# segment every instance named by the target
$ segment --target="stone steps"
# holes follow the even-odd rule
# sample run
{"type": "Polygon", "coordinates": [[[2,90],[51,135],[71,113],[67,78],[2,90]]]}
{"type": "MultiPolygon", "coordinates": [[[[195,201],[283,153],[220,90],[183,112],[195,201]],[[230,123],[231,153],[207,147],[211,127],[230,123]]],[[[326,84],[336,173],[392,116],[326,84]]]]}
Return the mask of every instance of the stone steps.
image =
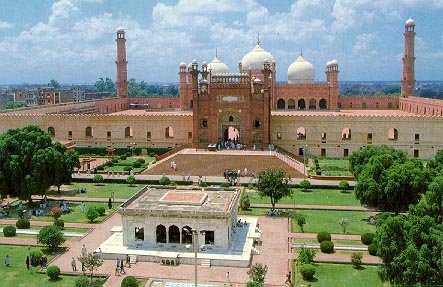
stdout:
{"type": "Polygon", "coordinates": [[[211,267],[211,263],[210,259],[203,259],[201,262],[201,267],[204,268],[209,268],[211,267]]]}

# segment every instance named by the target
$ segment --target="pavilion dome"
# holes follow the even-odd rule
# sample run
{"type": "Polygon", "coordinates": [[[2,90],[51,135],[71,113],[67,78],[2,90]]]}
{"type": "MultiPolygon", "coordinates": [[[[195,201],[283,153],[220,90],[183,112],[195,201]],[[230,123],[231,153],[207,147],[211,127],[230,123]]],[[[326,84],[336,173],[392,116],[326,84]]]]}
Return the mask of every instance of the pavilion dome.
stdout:
{"type": "Polygon", "coordinates": [[[406,21],[405,25],[408,26],[414,26],[415,24],[414,20],[411,18],[410,18],[406,21]]]}
{"type": "Polygon", "coordinates": [[[208,69],[210,69],[212,74],[224,74],[229,73],[229,69],[227,65],[220,60],[216,55],[212,61],[208,65],[208,69]]]}
{"type": "Polygon", "coordinates": [[[312,64],[306,60],[304,59],[302,55],[301,55],[289,66],[287,74],[288,78],[288,83],[313,83],[314,81],[314,68],[312,64]]]}
{"type": "Polygon", "coordinates": [[[242,69],[261,70],[262,70],[264,61],[267,60],[270,62],[274,62],[274,58],[272,54],[263,49],[258,43],[251,51],[244,56],[241,62],[242,66],[242,69]]]}

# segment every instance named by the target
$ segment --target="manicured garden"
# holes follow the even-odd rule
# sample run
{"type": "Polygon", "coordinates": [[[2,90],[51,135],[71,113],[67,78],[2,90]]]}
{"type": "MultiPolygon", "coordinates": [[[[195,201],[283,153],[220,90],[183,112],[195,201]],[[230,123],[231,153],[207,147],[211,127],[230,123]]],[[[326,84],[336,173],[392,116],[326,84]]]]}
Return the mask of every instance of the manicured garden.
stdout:
{"type": "MultiPolygon", "coordinates": [[[[307,205],[325,205],[348,206],[360,206],[359,201],[355,197],[354,191],[348,191],[345,193],[338,189],[310,189],[307,193],[298,188],[293,189],[292,197],[284,197],[277,203],[282,204],[289,204],[296,205],[294,204],[307,205]]],[[[247,192],[251,203],[262,203],[269,204],[270,202],[269,197],[262,197],[256,192],[247,192]]]]}
{"type": "Polygon", "coordinates": [[[57,193],[56,189],[52,189],[47,195],[62,196],[71,196],[89,198],[108,198],[112,196],[119,199],[128,199],[140,190],[144,185],[138,184],[130,185],[126,183],[105,183],[101,184],[78,182],[74,182],[68,185],[62,185],[62,189],[61,193],[57,193]],[[87,192],[84,193],[78,192],[85,188],[87,192]]]}
{"type": "Polygon", "coordinates": [[[299,270],[300,266],[296,267],[293,264],[293,273],[295,276],[297,282],[297,286],[308,286],[308,284],[317,287],[341,286],[354,287],[367,287],[365,286],[377,287],[390,286],[390,284],[381,281],[377,273],[378,267],[376,266],[363,265],[362,269],[356,269],[350,264],[314,264],[315,270],[314,280],[310,281],[306,281],[302,279],[299,270]]]}
{"type": "Polygon", "coordinates": [[[125,155],[121,155],[123,156],[118,156],[114,157],[109,161],[98,167],[97,168],[98,171],[102,171],[110,173],[115,172],[126,172],[129,176],[129,171],[133,171],[134,173],[138,173],[146,169],[148,165],[157,159],[154,157],[133,157],[125,155]]]}
{"type": "MultiPolygon", "coordinates": [[[[75,286],[75,281],[78,276],[60,276],[60,280],[52,281],[48,280],[48,276],[46,274],[37,272],[39,267],[32,267],[29,273],[26,267],[26,257],[29,253],[28,247],[22,246],[0,245],[0,251],[2,264],[0,264],[1,286],[11,286],[18,287],[39,286],[62,287],[70,287],[75,286]],[[4,257],[9,254],[11,267],[6,267],[3,263],[4,257]]],[[[37,248],[32,247],[31,250],[36,249],[41,249],[47,257],[49,261],[55,256],[63,252],[63,248],[56,251],[49,251],[45,249],[37,248]]]]}
{"type": "MultiPolygon", "coordinates": [[[[87,209],[102,207],[105,208],[105,214],[102,216],[98,216],[94,221],[94,223],[99,223],[103,221],[115,211],[114,209],[108,209],[107,203],[99,202],[85,202],[86,209],[85,212],[81,209],[82,203],[78,202],[69,203],[70,212],[62,214],[60,218],[65,222],[76,223],[90,223],[86,217],[87,209]]],[[[43,216],[32,218],[33,220],[46,221],[54,221],[54,218],[49,215],[47,216],[43,216]]]]}

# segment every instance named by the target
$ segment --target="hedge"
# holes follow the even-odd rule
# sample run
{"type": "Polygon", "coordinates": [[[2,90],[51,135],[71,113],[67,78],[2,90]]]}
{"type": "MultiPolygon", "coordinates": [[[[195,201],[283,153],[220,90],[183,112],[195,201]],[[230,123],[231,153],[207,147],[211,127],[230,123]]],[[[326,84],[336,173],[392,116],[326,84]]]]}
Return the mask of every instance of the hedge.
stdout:
{"type": "MultiPolygon", "coordinates": [[[[74,148],[80,156],[90,155],[91,156],[108,156],[108,147],[97,147],[87,146],[89,147],[83,146],[78,146],[74,148]]],[[[137,156],[141,155],[142,150],[146,150],[147,154],[161,155],[171,150],[171,148],[154,148],[150,147],[146,148],[142,147],[135,147],[133,150],[133,154],[137,156]]],[[[132,156],[132,151],[130,147],[116,147],[114,151],[114,155],[119,156],[126,155],[132,156]]]]}
{"type": "Polygon", "coordinates": [[[56,280],[58,279],[60,275],[60,271],[59,267],[55,265],[52,265],[47,268],[46,273],[50,279],[51,280],[56,280]]]}
{"type": "Polygon", "coordinates": [[[138,281],[135,277],[131,276],[127,276],[122,280],[121,287],[137,287],[139,286],[139,282],[138,281]]]}
{"type": "Polygon", "coordinates": [[[328,232],[319,232],[317,235],[317,239],[318,243],[322,243],[324,241],[331,241],[331,234],[328,232]]]}
{"type": "Polygon", "coordinates": [[[373,233],[365,233],[361,235],[361,242],[365,245],[370,245],[372,243],[375,236],[375,234],[373,233]]]}
{"type": "Polygon", "coordinates": [[[373,256],[377,256],[377,247],[375,243],[372,243],[368,245],[368,253],[373,256]]]}
{"type": "Polygon", "coordinates": [[[315,269],[315,267],[311,264],[303,264],[300,269],[300,272],[304,280],[311,281],[314,279],[315,269]]]}
{"type": "Polygon", "coordinates": [[[16,228],[14,226],[10,225],[3,227],[3,233],[5,237],[12,237],[16,236],[16,228]]]}
{"type": "Polygon", "coordinates": [[[16,222],[16,227],[19,229],[26,229],[30,228],[30,221],[28,219],[24,218],[19,218],[16,222]]]}
{"type": "Polygon", "coordinates": [[[323,253],[325,253],[330,254],[334,252],[334,245],[332,241],[329,241],[327,240],[320,243],[320,248],[323,253]]]}

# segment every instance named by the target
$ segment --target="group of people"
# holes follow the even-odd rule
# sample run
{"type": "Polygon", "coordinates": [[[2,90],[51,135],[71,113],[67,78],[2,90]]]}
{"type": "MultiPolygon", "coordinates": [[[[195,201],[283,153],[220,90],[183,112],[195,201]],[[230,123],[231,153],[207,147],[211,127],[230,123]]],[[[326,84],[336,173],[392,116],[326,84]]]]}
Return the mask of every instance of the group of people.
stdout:
{"type": "MultiPolygon", "coordinates": [[[[30,257],[29,254],[26,258],[26,261],[25,261],[27,269],[30,273],[31,269],[31,266],[35,266],[40,265],[41,268],[44,269],[47,267],[48,260],[46,256],[43,256],[39,258],[35,257],[32,253],[30,257]]],[[[5,258],[5,264],[8,268],[10,264],[10,259],[8,255],[7,254],[7,258],[5,258]]]]}
{"type": "Polygon", "coordinates": [[[123,268],[127,267],[131,268],[130,257],[129,255],[126,255],[126,263],[122,258],[121,261],[118,257],[116,260],[116,265],[115,274],[116,276],[120,276],[122,274],[126,274],[125,269],[123,268]]]}
{"type": "Polygon", "coordinates": [[[173,159],[170,164],[171,169],[174,169],[172,170],[177,171],[177,164],[173,159]]]}
{"type": "Polygon", "coordinates": [[[66,213],[70,211],[69,206],[69,205],[68,201],[64,200],[62,200],[62,201],[59,205],[59,206],[62,211],[62,212],[66,213]]]}

